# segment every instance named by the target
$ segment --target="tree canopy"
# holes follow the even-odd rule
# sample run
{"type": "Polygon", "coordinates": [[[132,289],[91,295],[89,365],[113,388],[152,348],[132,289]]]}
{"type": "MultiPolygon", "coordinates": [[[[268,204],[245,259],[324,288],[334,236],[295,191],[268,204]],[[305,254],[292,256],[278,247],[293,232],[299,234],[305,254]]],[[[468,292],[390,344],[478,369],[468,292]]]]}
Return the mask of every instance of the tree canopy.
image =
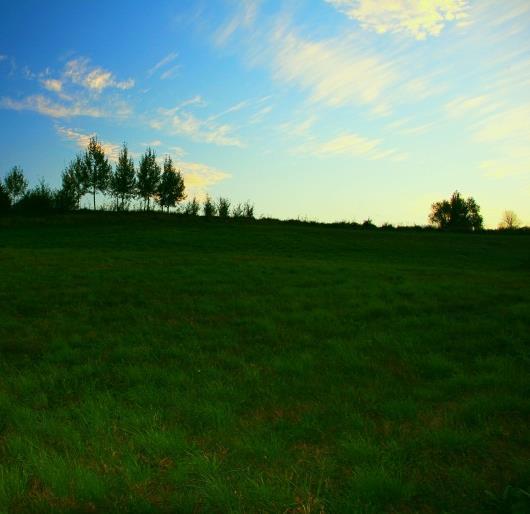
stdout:
{"type": "Polygon", "coordinates": [[[124,210],[126,204],[130,198],[134,197],[136,188],[136,172],[133,159],[129,155],[127,145],[124,143],[120,152],[114,173],[112,175],[110,181],[110,189],[113,195],[116,197],[117,203],[116,205],[117,209],[124,210]]]}
{"type": "Polygon", "coordinates": [[[431,211],[429,218],[431,223],[441,229],[450,230],[475,231],[481,230],[483,225],[483,219],[480,213],[480,208],[474,199],[471,197],[464,199],[457,190],[455,191],[449,200],[443,200],[432,204],[431,211]]]}
{"type": "Polygon", "coordinates": [[[101,145],[95,137],[92,137],[89,142],[88,147],[84,155],[83,161],[84,169],[83,175],[85,182],[86,189],[93,195],[93,208],[96,209],[96,192],[106,193],[112,172],[112,169],[101,145]]]}
{"type": "Polygon", "coordinates": [[[139,169],[137,179],[137,190],[138,194],[144,201],[144,206],[148,211],[150,208],[150,199],[157,194],[160,181],[161,169],[156,160],[156,153],[150,148],[148,148],[140,160],[139,169]]]}
{"type": "Polygon", "coordinates": [[[185,187],[181,172],[175,169],[172,160],[170,156],[166,156],[164,162],[162,174],[158,189],[157,201],[162,208],[167,208],[168,212],[170,207],[175,207],[177,203],[185,199],[185,187]]]}
{"type": "Polygon", "coordinates": [[[10,198],[12,204],[16,203],[24,194],[28,187],[28,183],[24,176],[23,170],[18,166],[14,166],[10,171],[5,178],[4,182],[6,191],[10,198]]]}

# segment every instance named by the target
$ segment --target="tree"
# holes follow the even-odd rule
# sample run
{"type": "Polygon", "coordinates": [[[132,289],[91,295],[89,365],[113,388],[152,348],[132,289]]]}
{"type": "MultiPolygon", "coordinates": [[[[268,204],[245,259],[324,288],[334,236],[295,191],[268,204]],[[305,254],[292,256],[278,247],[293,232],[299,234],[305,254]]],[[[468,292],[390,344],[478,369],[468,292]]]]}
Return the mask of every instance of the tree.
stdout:
{"type": "Polygon", "coordinates": [[[199,212],[200,208],[200,204],[195,197],[193,199],[186,204],[184,211],[185,214],[192,216],[197,216],[199,212]]]}
{"type": "Polygon", "coordinates": [[[8,211],[11,205],[11,201],[9,195],[1,181],[0,182],[0,214],[1,214],[8,211]]]}
{"type": "Polygon", "coordinates": [[[67,167],[62,173],[62,186],[57,195],[57,200],[60,205],[60,208],[66,210],[74,210],[79,209],[80,201],[83,195],[87,192],[86,187],[87,182],[86,169],[84,165],[84,161],[82,156],[78,155],[75,159],[71,161],[67,167]]]}
{"type": "Polygon", "coordinates": [[[230,206],[230,202],[227,198],[220,197],[218,201],[217,210],[219,217],[226,218],[229,216],[230,206]]]}
{"type": "Polygon", "coordinates": [[[244,203],[243,210],[243,215],[245,218],[252,219],[254,218],[254,205],[253,205],[248,201],[244,203]]]}
{"type": "Polygon", "coordinates": [[[133,159],[129,157],[128,149],[125,143],[124,143],[119,155],[119,156],[115,171],[112,175],[110,182],[110,188],[117,201],[116,208],[118,209],[124,210],[127,202],[130,198],[134,197],[136,189],[136,172],[133,159]],[[118,207],[118,201],[120,202],[118,207]]]}
{"type": "Polygon", "coordinates": [[[106,157],[102,146],[95,137],[91,137],[88,146],[83,158],[85,186],[86,190],[92,194],[93,198],[93,207],[96,211],[96,192],[106,193],[108,189],[109,181],[112,173],[112,169],[106,157]]]}
{"type": "Polygon", "coordinates": [[[480,209],[475,200],[471,197],[467,199],[462,198],[459,192],[455,191],[449,200],[445,200],[433,203],[429,217],[431,223],[441,229],[476,231],[482,229],[483,219],[480,213],[480,209]]]}
{"type": "Polygon", "coordinates": [[[162,209],[166,206],[168,213],[170,207],[175,207],[176,204],[186,198],[184,193],[185,187],[184,182],[180,170],[176,170],[170,156],[166,156],[163,167],[163,171],[159,185],[157,200],[162,209]]]}
{"type": "Polygon", "coordinates": [[[205,201],[203,205],[203,212],[205,217],[211,217],[216,215],[216,206],[209,195],[207,195],[205,201]]]}
{"type": "Polygon", "coordinates": [[[139,196],[144,200],[144,205],[148,211],[150,207],[150,199],[157,194],[160,179],[161,171],[160,167],[156,161],[156,153],[149,147],[141,158],[139,168],[137,180],[137,191],[139,196]]]}
{"type": "Polygon", "coordinates": [[[5,178],[4,182],[6,191],[10,198],[12,204],[14,204],[23,196],[26,191],[28,187],[28,183],[24,176],[22,168],[18,166],[14,166],[5,178]]]}
{"type": "Polygon", "coordinates": [[[521,223],[516,213],[510,210],[508,210],[503,213],[503,215],[498,227],[501,230],[512,230],[516,229],[520,227],[521,223]]]}

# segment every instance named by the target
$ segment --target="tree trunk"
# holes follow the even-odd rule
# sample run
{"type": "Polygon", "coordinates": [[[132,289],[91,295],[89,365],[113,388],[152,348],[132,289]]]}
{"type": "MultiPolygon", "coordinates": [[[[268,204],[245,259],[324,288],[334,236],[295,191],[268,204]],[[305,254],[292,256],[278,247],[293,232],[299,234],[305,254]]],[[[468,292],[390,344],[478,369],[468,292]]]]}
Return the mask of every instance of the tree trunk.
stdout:
{"type": "Polygon", "coordinates": [[[95,200],[96,194],[96,189],[94,186],[93,191],[93,208],[95,212],[96,209],[96,198],[95,200]]]}

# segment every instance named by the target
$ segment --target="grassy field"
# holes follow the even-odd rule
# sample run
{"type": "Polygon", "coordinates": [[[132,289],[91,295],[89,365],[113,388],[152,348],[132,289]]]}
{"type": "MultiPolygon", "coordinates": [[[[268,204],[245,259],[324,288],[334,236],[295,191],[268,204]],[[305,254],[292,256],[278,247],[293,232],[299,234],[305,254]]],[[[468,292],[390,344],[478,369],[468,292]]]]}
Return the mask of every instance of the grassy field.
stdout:
{"type": "Polygon", "coordinates": [[[174,216],[102,215],[0,220],[0,512],[121,512],[430,513],[529,512],[530,482],[530,236],[365,231],[319,226],[190,220],[174,216]]]}

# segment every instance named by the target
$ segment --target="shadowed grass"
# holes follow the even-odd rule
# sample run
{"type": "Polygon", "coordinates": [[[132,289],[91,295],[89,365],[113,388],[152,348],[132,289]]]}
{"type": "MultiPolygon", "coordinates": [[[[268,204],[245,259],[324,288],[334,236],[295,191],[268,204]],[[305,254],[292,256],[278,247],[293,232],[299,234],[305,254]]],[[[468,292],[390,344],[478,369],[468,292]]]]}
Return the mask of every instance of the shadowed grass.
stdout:
{"type": "Polygon", "coordinates": [[[530,334],[530,238],[512,236],[354,231],[350,229],[134,215],[84,215],[43,219],[7,219],[0,222],[0,512],[346,512],[351,513],[412,512],[520,512],[529,489],[530,334]]]}

